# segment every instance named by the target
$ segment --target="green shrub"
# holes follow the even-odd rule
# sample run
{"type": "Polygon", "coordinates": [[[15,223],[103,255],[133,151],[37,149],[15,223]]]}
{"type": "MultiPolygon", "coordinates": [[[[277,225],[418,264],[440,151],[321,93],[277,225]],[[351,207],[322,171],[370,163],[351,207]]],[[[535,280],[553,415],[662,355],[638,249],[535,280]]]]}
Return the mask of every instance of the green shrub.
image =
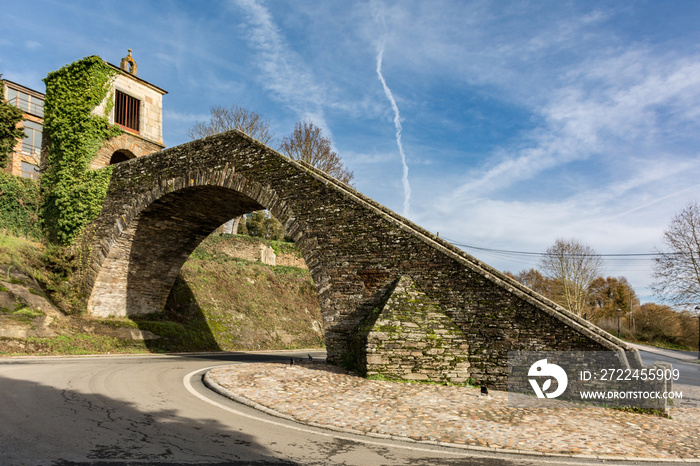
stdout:
{"type": "Polygon", "coordinates": [[[4,93],[4,83],[0,80],[0,168],[6,168],[9,160],[9,155],[12,151],[18,140],[24,137],[24,131],[18,127],[18,123],[22,120],[22,111],[18,108],[8,103],[3,99],[4,93]]]}
{"type": "Polygon", "coordinates": [[[39,239],[41,235],[41,229],[39,219],[39,210],[41,201],[38,182],[30,179],[17,177],[4,172],[0,171],[0,231],[16,236],[39,239]]]}

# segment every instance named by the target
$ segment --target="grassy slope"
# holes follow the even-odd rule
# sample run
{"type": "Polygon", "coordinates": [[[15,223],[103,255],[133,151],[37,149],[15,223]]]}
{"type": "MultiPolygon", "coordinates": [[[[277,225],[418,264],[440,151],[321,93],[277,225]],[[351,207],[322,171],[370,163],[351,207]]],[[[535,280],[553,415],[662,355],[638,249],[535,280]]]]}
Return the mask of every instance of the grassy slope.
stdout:
{"type": "MultiPolygon", "coordinates": [[[[58,335],[31,337],[20,339],[0,338],[0,354],[74,354],[154,351],[158,352],[271,349],[309,347],[323,346],[320,310],[311,277],[307,270],[288,267],[271,267],[258,263],[231,258],[219,252],[216,247],[227,241],[254,241],[249,238],[213,237],[204,241],[186,262],[176,283],[163,313],[131,319],[91,319],[85,316],[68,316],[54,320],[50,328],[58,335]],[[135,328],[152,332],[164,338],[154,340],[127,340],[108,335],[109,329],[115,327],[135,328]]],[[[50,281],[50,271],[43,267],[39,257],[43,248],[39,244],[20,239],[0,235],[0,272],[20,271],[43,282],[50,281]]],[[[294,245],[280,243],[271,245],[276,249],[294,253],[294,245]]],[[[36,311],[38,319],[44,316],[41,312],[36,311]]],[[[36,324],[28,321],[30,328],[36,324]]]]}
{"type": "Polygon", "coordinates": [[[250,241],[250,238],[222,237],[212,237],[199,246],[184,265],[167,302],[165,312],[161,315],[134,319],[140,328],[158,333],[165,321],[178,323],[187,327],[199,329],[199,339],[212,349],[234,350],[245,349],[279,349],[323,346],[323,340],[320,308],[310,273],[304,269],[279,266],[275,267],[230,257],[220,252],[218,247],[222,242],[241,241],[250,241]]]}
{"type": "Polygon", "coordinates": [[[0,262],[4,267],[4,269],[11,267],[20,268],[28,268],[32,266],[32,260],[37,259],[41,248],[40,244],[29,240],[0,234],[0,262]]]}

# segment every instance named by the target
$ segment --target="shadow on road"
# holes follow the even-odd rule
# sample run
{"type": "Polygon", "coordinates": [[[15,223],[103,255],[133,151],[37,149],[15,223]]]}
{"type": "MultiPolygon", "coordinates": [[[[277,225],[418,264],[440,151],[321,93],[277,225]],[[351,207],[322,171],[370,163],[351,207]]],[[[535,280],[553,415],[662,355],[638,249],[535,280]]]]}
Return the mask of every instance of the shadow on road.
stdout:
{"type": "Polygon", "coordinates": [[[34,382],[0,377],[0,389],[4,395],[0,408],[0,449],[3,464],[73,465],[82,464],[167,464],[172,465],[197,463],[234,465],[239,464],[296,464],[275,457],[268,449],[258,444],[245,431],[244,425],[237,428],[225,425],[215,419],[195,419],[181,416],[177,409],[159,409],[155,406],[147,411],[138,408],[132,403],[95,394],[68,389],[59,389],[34,382]]]}
{"type": "MultiPolygon", "coordinates": [[[[140,397],[138,393],[126,395],[138,399],[137,403],[90,392],[99,389],[99,380],[123,383],[117,379],[99,377],[83,380],[79,373],[65,384],[79,383],[90,388],[89,392],[70,388],[57,388],[33,381],[0,376],[0,390],[4,394],[0,406],[0,463],[10,465],[40,465],[44,466],[171,465],[205,464],[210,466],[237,465],[268,465],[387,464],[424,466],[468,464],[478,466],[515,465],[520,466],[541,464],[541,458],[536,462],[514,458],[466,458],[468,453],[446,456],[439,452],[395,450],[342,438],[309,436],[302,445],[292,442],[287,446],[299,456],[291,459],[284,453],[285,437],[268,436],[269,446],[263,445],[247,432],[250,428],[246,419],[223,416],[219,419],[209,418],[205,414],[183,415],[183,409],[173,408],[173,400],[155,398],[153,390],[140,397]]],[[[271,360],[270,355],[235,355],[227,355],[237,360],[271,360]]],[[[101,374],[108,366],[101,366],[96,369],[101,374]]],[[[197,359],[212,358],[204,355],[197,359]]]]}

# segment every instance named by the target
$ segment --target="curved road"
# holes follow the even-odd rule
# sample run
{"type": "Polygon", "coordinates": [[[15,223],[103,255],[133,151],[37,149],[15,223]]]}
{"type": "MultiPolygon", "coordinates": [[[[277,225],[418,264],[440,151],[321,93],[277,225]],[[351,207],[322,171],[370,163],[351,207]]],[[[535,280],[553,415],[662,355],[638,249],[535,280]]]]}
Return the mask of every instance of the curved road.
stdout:
{"type": "MultiPolygon", "coordinates": [[[[695,386],[700,386],[700,365],[694,360],[685,360],[655,352],[644,351],[642,346],[638,345],[643,364],[647,365],[658,361],[671,363],[674,369],[678,369],[680,378],[673,383],[684,384],[695,386]]],[[[674,353],[697,355],[697,352],[683,352],[672,350],[663,350],[672,356],[674,353]]]]}
{"type": "Polygon", "coordinates": [[[555,458],[551,462],[543,457],[485,453],[374,439],[316,429],[272,417],[240,405],[209,391],[201,382],[202,374],[209,368],[241,361],[288,361],[291,355],[305,358],[307,354],[279,353],[224,353],[196,355],[79,357],[71,358],[0,358],[0,464],[5,465],[83,465],[208,464],[212,465],[263,464],[452,465],[463,464],[486,465],[587,464],[586,460],[555,458]]]}

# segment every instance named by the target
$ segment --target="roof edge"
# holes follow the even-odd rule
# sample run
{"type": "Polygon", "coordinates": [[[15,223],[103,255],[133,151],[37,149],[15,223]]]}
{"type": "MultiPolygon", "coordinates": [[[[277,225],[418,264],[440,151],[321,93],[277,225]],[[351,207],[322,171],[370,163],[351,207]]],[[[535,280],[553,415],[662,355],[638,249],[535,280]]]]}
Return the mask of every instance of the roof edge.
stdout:
{"type": "Polygon", "coordinates": [[[111,63],[105,61],[106,64],[110,66],[115,70],[124,75],[134,79],[149,87],[163,95],[168,94],[168,91],[165,90],[139,77],[129,73],[125,71],[119,67],[111,63]]]}

